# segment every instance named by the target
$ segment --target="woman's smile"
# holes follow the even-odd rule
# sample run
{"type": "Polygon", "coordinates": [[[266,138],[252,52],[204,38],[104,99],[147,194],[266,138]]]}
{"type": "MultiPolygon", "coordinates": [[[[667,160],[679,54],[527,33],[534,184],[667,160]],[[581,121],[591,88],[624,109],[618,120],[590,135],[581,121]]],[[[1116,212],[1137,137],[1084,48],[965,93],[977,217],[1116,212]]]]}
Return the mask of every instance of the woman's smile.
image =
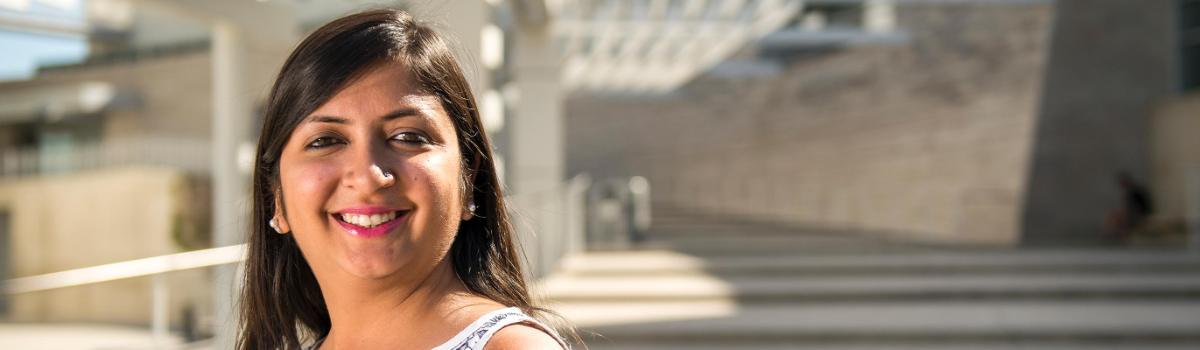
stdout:
{"type": "Polygon", "coordinates": [[[411,210],[372,206],[357,206],[334,212],[331,216],[349,235],[364,238],[373,238],[383,236],[395,231],[405,223],[411,210]]]}

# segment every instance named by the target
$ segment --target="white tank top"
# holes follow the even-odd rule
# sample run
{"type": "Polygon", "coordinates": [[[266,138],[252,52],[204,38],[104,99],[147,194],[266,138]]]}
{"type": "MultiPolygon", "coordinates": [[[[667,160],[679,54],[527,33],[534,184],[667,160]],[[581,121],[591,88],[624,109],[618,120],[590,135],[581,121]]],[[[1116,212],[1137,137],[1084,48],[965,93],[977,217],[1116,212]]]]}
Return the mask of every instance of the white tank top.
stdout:
{"type": "MultiPolygon", "coordinates": [[[[480,317],[446,342],[430,350],[482,350],[493,335],[504,327],[515,324],[526,324],[549,334],[565,349],[572,349],[555,330],[527,315],[517,307],[509,307],[490,312],[480,317]]],[[[324,338],[306,349],[314,350],[319,348],[324,338]]]]}
{"type": "Polygon", "coordinates": [[[549,334],[565,349],[571,349],[566,343],[553,329],[525,314],[518,307],[510,307],[490,312],[482,316],[461,331],[448,341],[431,350],[482,350],[493,335],[505,326],[516,324],[526,324],[549,334]]]}

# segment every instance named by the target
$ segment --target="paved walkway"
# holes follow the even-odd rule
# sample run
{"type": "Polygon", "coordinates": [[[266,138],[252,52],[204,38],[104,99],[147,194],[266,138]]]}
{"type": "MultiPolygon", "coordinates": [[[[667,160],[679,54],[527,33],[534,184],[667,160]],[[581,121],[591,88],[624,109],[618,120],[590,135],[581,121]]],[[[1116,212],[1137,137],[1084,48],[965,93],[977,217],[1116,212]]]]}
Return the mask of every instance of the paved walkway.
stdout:
{"type": "Polygon", "coordinates": [[[98,324],[38,324],[0,323],[0,349],[43,350],[111,350],[160,349],[183,349],[179,337],[172,337],[156,342],[149,330],[145,328],[98,324]]]}

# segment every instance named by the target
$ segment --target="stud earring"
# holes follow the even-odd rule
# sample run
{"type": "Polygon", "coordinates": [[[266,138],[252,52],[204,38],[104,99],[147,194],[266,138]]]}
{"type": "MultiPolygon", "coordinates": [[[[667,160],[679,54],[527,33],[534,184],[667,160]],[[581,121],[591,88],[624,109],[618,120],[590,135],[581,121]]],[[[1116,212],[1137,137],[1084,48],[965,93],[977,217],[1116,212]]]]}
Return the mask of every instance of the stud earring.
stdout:
{"type": "Polygon", "coordinates": [[[276,222],[275,218],[271,218],[268,223],[270,227],[280,234],[281,234],[285,233],[281,230],[276,222]]]}
{"type": "Polygon", "coordinates": [[[472,200],[467,206],[467,211],[468,212],[464,213],[464,217],[463,220],[468,220],[476,216],[475,214],[478,207],[472,200]]]}

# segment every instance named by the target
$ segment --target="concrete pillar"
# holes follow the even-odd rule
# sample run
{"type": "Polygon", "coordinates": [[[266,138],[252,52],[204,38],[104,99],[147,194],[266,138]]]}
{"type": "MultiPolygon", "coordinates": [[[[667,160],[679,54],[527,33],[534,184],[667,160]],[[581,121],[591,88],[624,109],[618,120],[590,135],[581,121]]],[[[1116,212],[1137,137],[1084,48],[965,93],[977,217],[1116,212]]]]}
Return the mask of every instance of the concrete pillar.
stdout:
{"type": "MultiPolygon", "coordinates": [[[[248,211],[248,180],[238,165],[238,147],[246,142],[249,125],[253,119],[251,101],[244,88],[243,75],[246,48],[237,25],[223,21],[214,21],[212,25],[212,69],[213,121],[212,128],[213,244],[218,247],[244,243],[246,226],[244,216],[248,211]]],[[[214,331],[216,336],[213,347],[219,349],[233,349],[236,337],[237,318],[234,305],[240,285],[236,277],[238,269],[234,264],[215,267],[214,284],[214,331]]]]}
{"type": "Polygon", "coordinates": [[[565,154],[563,110],[563,93],[560,82],[560,70],[561,54],[553,44],[550,25],[522,26],[516,40],[515,59],[511,66],[520,98],[512,108],[513,114],[506,123],[509,130],[511,154],[506,166],[511,179],[509,183],[515,193],[528,193],[548,190],[561,185],[565,177],[564,158],[565,154]]]}
{"type": "Polygon", "coordinates": [[[483,0],[463,0],[438,3],[426,3],[418,5],[412,10],[417,17],[438,23],[443,35],[450,40],[460,65],[470,85],[486,129],[499,150],[495,155],[500,172],[502,184],[506,180],[503,174],[503,164],[508,155],[503,136],[505,107],[502,100],[498,99],[498,94],[493,77],[495,71],[503,68],[503,42],[495,42],[497,29],[492,20],[492,6],[483,0]]]}
{"type": "Polygon", "coordinates": [[[869,0],[864,4],[863,25],[865,30],[872,33],[888,33],[894,31],[895,25],[895,5],[893,0],[869,0]]]}
{"type": "Polygon", "coordinates": [[[416,14],[421,18],[426,18],[444,24],[438,29],[443,29],[457,51],[456,55],[472,88],[472,92],[477,99],[492,86],[491,74],[481,63],[480,55],[482,44],[482,34],[484,30],[491,22],[491,14],[490,5],[481,0],[457,0],[440,3],[433,3],[422,5],[427,7],[415,9],[416,14]]]}
{"type": "Polygon", "coordinates": [[[527,254],[533,258],[529,271],[532,277],[543,276],[552,271],[563,251],[569,230],[564,223],[568,205],[555,201],[556,196],[562,195],[565,169],[564,157],[565,153],[563,111],[563,95],[560,82],[560,52],[553,44],[551,27],[543,23],[519,26],[515,41],[515,58],[511,65],[517,97],[513,100],[512,113],[506,122],[509,152],[505,167],[511,192],[530,200],[526,213],[533,218],[535,236],[524,238],[527,254]]]}

